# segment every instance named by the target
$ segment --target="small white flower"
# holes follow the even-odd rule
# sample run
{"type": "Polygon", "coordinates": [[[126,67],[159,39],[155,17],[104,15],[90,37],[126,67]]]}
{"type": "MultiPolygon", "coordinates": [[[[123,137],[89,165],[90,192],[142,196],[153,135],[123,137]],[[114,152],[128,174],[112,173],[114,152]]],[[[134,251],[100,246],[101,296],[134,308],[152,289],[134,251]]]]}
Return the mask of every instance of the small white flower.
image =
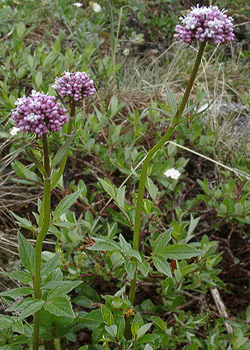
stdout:
{"type": "Polygon", "coordinates": [[[197,111],[197,113],[200,113],[206,110],[208,107],[209,106],[208,103],[205,103],[205,104],[199,107],[197,111]]]}
{"type": "Polygon", "coordinates": [[[171,177],[169,178],[175,179],[177,180],[181,174],[179,171],[173,168],[169,169],[164,172],[164,175],[167,177],[171,177]]]}
{"type": "Polygon", "coordinates": [[[74,5],[72,6],[75,6],[79,8],[82,7],[82,3],[77,2],[72,4],[74,5]]]}
{"type": "Polygon", "coordinates": [[[130,50],[127,48],[123,50],[123,54],[124,56],[128,56],[130,54],[130,50]]]}
{"type": "Polygon", "coordinates": [[[101,12],[101,6],[97,3],[93,1],[91,1],[90,0],[89,5],[92,9],[93,11],[98,13],[101,12]]]}
{"type": "Polygon", "coordinates": [[[10,131],[10,134],[13,136],[17,135],[17,133],[21,130],[17,127],[13,127],[10,131]]]}

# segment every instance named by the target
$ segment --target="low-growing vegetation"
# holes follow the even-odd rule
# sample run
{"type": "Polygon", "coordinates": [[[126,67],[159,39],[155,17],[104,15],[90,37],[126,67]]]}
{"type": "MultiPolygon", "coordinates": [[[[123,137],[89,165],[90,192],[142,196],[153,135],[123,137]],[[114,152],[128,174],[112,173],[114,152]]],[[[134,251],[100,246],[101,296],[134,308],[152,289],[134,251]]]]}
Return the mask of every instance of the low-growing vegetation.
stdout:
{"type": "Polygon", "coordinates": [[[54,0],[25,1],[2,0],[0,6],[0,137],[1,141],[0,186],[0,350],[112,350],[163,350],[167,349],[208,350],[249,350],[249,234],[250,212],[249,189],[249,98],[247,79],[249,68],[249,35],[248,10],[244,1],[200,1],[188,1],[136,0],[90,1],[54,0]],[[198,27],[196,20],[203,11],[207,12],[198,27]],[[227,9],[226,18],[223,13],[209,5],[227,9]],[[207,27],[206,37],[196,29],[207,27]],[[209,16],[214,16],[210,25],[205,22],[209,16]],[[233,35],[230,15],[234,18],[233,35]]]}

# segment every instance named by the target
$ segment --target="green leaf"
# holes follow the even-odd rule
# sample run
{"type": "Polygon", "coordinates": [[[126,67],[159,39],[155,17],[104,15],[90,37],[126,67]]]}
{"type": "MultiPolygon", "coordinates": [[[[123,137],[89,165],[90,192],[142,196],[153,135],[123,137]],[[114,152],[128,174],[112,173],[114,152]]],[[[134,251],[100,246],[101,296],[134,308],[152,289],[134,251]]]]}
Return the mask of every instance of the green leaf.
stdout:
{"type": "Polygon", "coordinates": [[[67,153],[74,138],[74,135],[70,135],[67,140],[59,149],[55,155],[52,161],[51,167],[53,168],[59,164],[63,158],[66,153],[67,153]]]}
{"type": "Polygon", "coordinates": [[[81,347],[77,350],[88,350],[88,345],[86,345],[81,347]]]}
{"type": "Polygon", "coordinates": [[[121,249],[119,245],[113,241],[106,239],[98,239],[98,240],[95,238],[97,240],[94,244],[93,246],[86,248],[90,250],[103,251],[112,251],[116,250],[120,251],[121,249]]]}
{"type": "Polygon", "coordinates": [[[32,281],[32,277],[31,274],[27,273],[23,271],[16,271],[9,273],[5,272],[1,272],[5,275],[9,277],[14,279],[15,280],[20,281],[22,283],[27,284],[31,282],[32,281]]]}
{"type": "Polygon", "coordinates": [[[180,259],[178,260],[184,259],[188,259],[194,257],[199,257],[203,255],[203,254],[204,253],[197,249],[185,244],[174,244],[165,248],[160,252],[160,256],[161,256],[167,259],[180,259]]]}
{"type": "Polygon", "coordinates": [[[51,299],[45,302],[44,309],[46,310],[50,313],[57,316],[64,317],[68,317],[75,318],[75,315],[72,309],[71,303],[70,302],[67,297],[60,296],[56,296],[51,299]]]}
{"type": "Polygon", "coordinates": [[[167,229],[164,233],[160,234],[157,238],[153,243],[153,255],[157,255],[162,249],[164,249],[170,240],[171,238],[171,234],[173,230],[173,228],[167,229]]]}
{"type": "Polygon", "coordinates": [[[160,256],[158,257],[153,257],[153,261],[155,266],[158,271],[168,276],[168,277],[172,277],[171,268],[166,259],[160,256]]]}
{"type": "Polygon", "coordinates": [[[34,314],[35,313],[40,310],[43,306],[45,302],[44,300],[38,300],[34,299],[29,301],[31,302],[26,305],[25,306],[19,317],[22,319],[34,314]]]}
{"type": "Polygon", "coordinates": [[[158,189],[157,187],[149,177],[147,179],[147,187],[149,194],[153,200],[154,201],[156,200],[158,193],[158,189]]]}
{"type": "Polygon", "coordinates": [[[35,254],[35,250],[31,243],[25,239],[25,238],[19,231],[18,234],[18,240],[19,252],[20,258],[25,268],[32,274],[34,273],[35,254]]]}
{"type": "Polygon", "coordinates": [[[150,264],[148,262],[144,261],[143,263],[139,263],[138,266],[138,268],[142,273],[144,277],[148,277],[147,276],[150,271],[150,264]]]}
{"type": "Polygon", "coordinates": [[[17,221],[16,222],[22,227],[29,230],[34,231],[35,228],[30,221],[26,219],[19,216],[18,215],[11,211],[11,213],[17,221]]]}
{"type": "Polygon", "coordinates": [[[166,331],[167,327],[167,325],[160,317],[156,316],[151,316],[151,319],[154,325],[164,331],[166,331]]]}
{"type": "Polygon", "coordinates": [[[39,89],[42,83],[43,78],[42,73],[41,71],[40,71],[36,74],[35,79],[36,88],[39,89]]]}
{"type": "Polygon", "coordinates": [[[147,343],[151,342],[154,343],[154,341],[160,337],[159,335],[155,334],[145,334],[145,335],[141,337],[137,342],[136,340],[136,345],[141,345],[139,344],[147,343]]]}
{"type": "Polygon", "coordinates": [[[49,281],[40,288],[43,290],[50,290],[50,292],[48,294],[47,299],[49,299],[53,298],[58,295],[61,296],[68,293],[78,286],[83,282],[81,281],[49,281]]]}
{"type": "Polygon", "coordinates": [[[62,199],[56,208],[53,215],[53,220],[60,218],[60,216],[66,212],[75,202],[81,194],[82,193],[82,189],[79,190],[69,195],[65,196],[66,197],[62,199]]]}
{"type": "Polygon", "coordinates": [[[126,257],[134,257],[138,262],[142,262],[142,259],[138,251],[134,250],[131,249],[130,251],[126,251],[125,253],[126,257]]]}
{"type": "Polygon", "coordinates": [[[26,30],[26,27],[24,23],[23,22],[19,22],[17,25],[16,29],[17,35],[19,39],[22,39],[26,30]]]}
{"type": "Polygon", "coordinates": [[[7,329],[7,328],[11,328],[13,324],[14,320],[9,316],[7,316],[0,314],[0,330],[7,329]]]}
{"type": "Polygon", "coordinates": [[[20,297],[19,296],[32,294],[33,290],[33,288],[29,287],[21,287],[23,288],[18,288],[12,289],[8,291],[0,293],[1,296],[20,297]]]}
{"type": "Polygon", "coordinates": [[[189,241],[190,240],[195,236],[193,235],[192,234],[196,227],[200,219],[200,217],[196,218],[193,218],[192,214],[191,217],[189,226],[186,240],[187,244],[189,241]]]}
{"type": "Polygon", "coordinates": [[[124,187],[119,188],[117,192],[117,203],[120,208],[124,209],[125,207],[125,194],[126,186],[122,186],[124,187]]]}
{"type": "Polygon", "coordinates": [[[43,167],[42,163],[40,163],[35,154],[34,154],[32,149],[26,149],[26,152],[31,160],[33,161],[42,175],[46,174],[45,173],[44,167],[43,167]]]}
{"type": "Polygon", "coordinates": [[[100,309],[96,310],[94,310],[88,313],[82,317],[79,317],[78,315],[77,320],[78,322],[87,323],[92,323],[90,324],[96,323],[94,324],[100,325],[101,322],[103,322],[103,317],[100,309]]]}
{"type": "Polygon", "coordinates": [[[136,263],[134,260],[129,260],[131,261],[126,261],[125,264],[125,269],[127,273],[129,278],[132,279],[134,278],[134,276],[136,269],[137,264],[136,263]]]}
{"type": "Polygon", "coordinates": [[[105,326],[105,330],[114,338],[116,337],[117,333],[117,326],[115,325],[111,325],[113,326],[105,326]]]}
{"type": "Polygon", "coordinates": [[[48,274],[53,270],[55,269],[58,263],[60,256],[60,254],[56,254],[53,258],[49,260],[45,263],[42,266],[41,271],[41,275],[43,276],[48,274]]]}
{"type": "Polygon", "coordinates": [[[171,113],[172,113],[172,117],[173,116],[176,114],[177,110],[177,104],[176,99],[174,95],[169,88],[168,84],[166,82],[165,84],[165,88],[167,96],[167,101],[169,105],[171,113]]]}
{"type": "Polygon", "coordinates": [[[109,326],[113,325],[114,324],[114,320],[113,315],[111,311],[108,307],[104,306],[101,307],[101,312],[103,317],[103,321],[109,326]]]}
{"type": "Polygon", "coordinates": [[[146,324],[145,324],[139,328],[136,334],[136,340],[140,339],[150,328],[152,325],[152,323],[148,323],[146,324]]]}
{"type": "Polygon", "coordinates": [[[116,195],[114,186],[112,185],[108,179],[105,179],[97,178],[99,182],[100,182],[104,189],[112,198],[116,199],[116,195]]]}
{"type": "Polygon", "coordinates": [[[150,344],[146,344],[146,347],[145,345],[144,350],[153,350],[153,348],[150,344]]]}

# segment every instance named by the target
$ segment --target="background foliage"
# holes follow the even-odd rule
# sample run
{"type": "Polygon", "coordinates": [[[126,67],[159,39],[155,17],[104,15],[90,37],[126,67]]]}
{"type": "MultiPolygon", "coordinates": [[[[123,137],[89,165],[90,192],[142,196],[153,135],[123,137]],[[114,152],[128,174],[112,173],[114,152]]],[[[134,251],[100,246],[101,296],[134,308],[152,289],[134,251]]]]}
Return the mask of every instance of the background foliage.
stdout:
{"type": "MultiPolygon", "coordinates": [[[[128,314],[135,313],[132,327],[133,349],[248,349],[250,312],[248,298],[249,187],[249,94],[247,90],[249,26],[247,22],[248,10],[244,1],[218,1],[218,6],[228,8],[228,12],[235,18],[237,40],[230,48],[222,45],[217,48],[209,46],[190,103],[197,103],[197,108],[213,102],[208,110],[195,119],[180,124],[171,142],[159,151],[151,163],[148,178],[141,238],[141,255],[136,254],[131,248],[134,207],[140,173],[140,164],[146,153],[160,138],[161,133],[169,123],[167,115],[170,107],[166,99],[166,81],[178,99],[181,95],[191,69],[196,49],[173,41],[174,27],[179,18],[195,1],[101,1],[102,11],[96,14],[85,0],[79,9],[71,0],[39,1],[22,1],[2,0],[0,6],[0,78],[0,111],[1,163],[0,168],[1,194],[0,208],[1,272],[17,271],[8,276],[3,275],[1,290],[5,293],[10,287],[18,289],[3,302],[0,317],[0,349],[23,349],[31,334],[28,314],[22,314],[22,296],[30,294],[29,277],[21,268],[17,252],[17,232],[20,225],[22,234],[18,238],[32,251],[33,234],[32,229],[36,221],[35,213],[40,204],[36,197],[42,195],[42,179],[26,153],[26,146],[32,143],[39,150],[39,142],[31,137],[10,137],[9,131],[12,126],[10,112],[17,98],[35,89],[54,94],[51,83],[65,71],[85,70],[94,80],[97,90],[96,98],[86,105],[85,115],[79,110],[76,122],[76,134],[63,182],[53,191],[53,209],[61,201],[53,216],[53,222],[44,249],[44,278],[51,297],[67,314],[61,321],[62,311],[55,312],[53,318],[46,310],[42,311],[42,336],[45,349],[52,349],[52,338],[61,338],[62,349],[127,349],[131,345],[123,337],[124,323],[128,314]],[[229,314],[228,324],[233,327],[233,334],[228,334],[224,320],[219,313],[209,291],[214,287],[218,288],[229,314]],[[125,294],[135,268],[135,259],[140,266],[135,311],[131,307],[125,294]],[[163,171],[173,167],[182,173],[179,182],[166,178],[163,171]],[[63,281],[64,291],[52,292],[54,281],[63,281]],[[73,310],[67,307],[67,292],[73,299],[73,310]],[[178,253],[178,248],[187,244],[189,248],[178,253]],[[219,163],[230,167],[225,169],[219,163]]],[[[56,133],[50,137],[51,152],[56,153],[63,141],[63,135],[56,133]]],[[[26,270],[32,267],[19,253],[26,270]]]]}

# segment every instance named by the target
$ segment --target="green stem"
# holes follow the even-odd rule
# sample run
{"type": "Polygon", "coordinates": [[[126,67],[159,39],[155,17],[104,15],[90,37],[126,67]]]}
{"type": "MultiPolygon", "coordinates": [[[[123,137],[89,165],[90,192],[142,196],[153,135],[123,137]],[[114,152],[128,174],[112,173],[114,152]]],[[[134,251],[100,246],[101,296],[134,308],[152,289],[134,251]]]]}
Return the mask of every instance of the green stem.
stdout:
{"type": "MultiPolygon", "coordinates": [[[[42,139],[43,137],[44,161],[45,174],[44,183],[44,194],[43,198],[44,206],[43,219],[43,223],[40,231],[37,237],[35,249],[35,269],[34,290],[34,295],[36,299],[41,299],[41,291],[40,287],[41,281],[41,260],[42,244],[48,230],[50,222],[51,191],[50,170],[49,148],[48,148],[47,135],[43,133],[42,139]]],[[[33,344],[33,350],[38,350],[39,346],[39,311],[34,314],[34,321],[33,344]]]]}
{"type": "MultiPolygon", "coordinates": [[[[56,185],[61,177],[64,171],[68,155],[69,151],[68,150],[64,156],[61,162],[60,167],[56,175],[53,180],[52,184],[51,185],[51,189],[53,189],[56,185]]],[[[72,134],[73,124],[75,113],[75,102],[74,100],[71,104],[70,119],[69,121],[67,134],[70,135],[72,134]]]]}
{"type": "MultiPolygon", "coordinates": [[[[176,113],[167,131],[163,137],[148,153],[143,165],[140,179],[139,184],[138,195],[136,207],[136,212],[134,229],[133,240],[133,249],[139,251],[139,244],[141,224],[141,215],[143,203],[143,199],[147,174],[148,167],[151,160],[154,155],[170,138],[175,130],[176,127],[179,122],[184,110],[188,100],[195,79],[200,65],[203,53],[205,48],[206,42],[199,43],[200,44],[195,63],[187,86],[179,108],[176,113]]],[[[134,304],[136,284],[137,271],[136,271],[130,287],[129,299],[132,305],[134,304]]],[[[130,333],[130,319],[128,316],[126,324],[125,335],[130,333]]]]}

